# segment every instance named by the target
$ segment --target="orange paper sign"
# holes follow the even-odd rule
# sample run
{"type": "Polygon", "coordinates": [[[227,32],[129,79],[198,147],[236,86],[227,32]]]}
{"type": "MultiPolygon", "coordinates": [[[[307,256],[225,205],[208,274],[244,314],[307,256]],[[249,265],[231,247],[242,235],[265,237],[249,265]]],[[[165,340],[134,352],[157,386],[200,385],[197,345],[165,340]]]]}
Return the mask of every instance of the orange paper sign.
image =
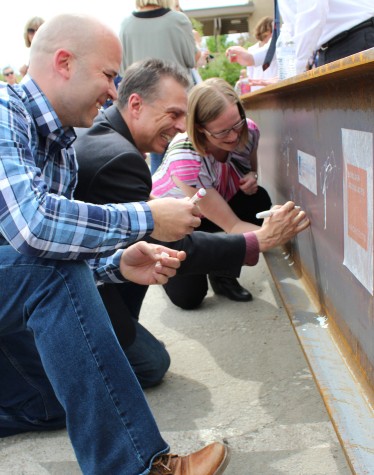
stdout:
{"type": "Polygon", "coordinates": [[[368,214],[367,191],[367,171],[349,164],[347,164],[347,181],[348,215],[348,235],[360,245],[363,249],[367,250],[368,246],[368,214]]]}

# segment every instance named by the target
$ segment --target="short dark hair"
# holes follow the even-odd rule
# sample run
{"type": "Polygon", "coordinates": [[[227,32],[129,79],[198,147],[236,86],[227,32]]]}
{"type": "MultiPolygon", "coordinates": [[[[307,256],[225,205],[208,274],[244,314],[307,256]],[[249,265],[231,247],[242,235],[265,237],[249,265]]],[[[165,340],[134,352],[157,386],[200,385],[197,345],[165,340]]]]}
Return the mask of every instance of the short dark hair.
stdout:
{"type": "Polygon", "coordinates": [[[188,75],[179,65],[159,59],[146,59],[132,64],[125,72],[118,89],[118,98],[116,103],[120,109],[126,107],[129,98],[133,93],[137,93],[146,101],[154,101],[159,96],[160,88],[162,85],[162,80],[166,77],[170,77],[187,89],[191,86],[188,75]]]}

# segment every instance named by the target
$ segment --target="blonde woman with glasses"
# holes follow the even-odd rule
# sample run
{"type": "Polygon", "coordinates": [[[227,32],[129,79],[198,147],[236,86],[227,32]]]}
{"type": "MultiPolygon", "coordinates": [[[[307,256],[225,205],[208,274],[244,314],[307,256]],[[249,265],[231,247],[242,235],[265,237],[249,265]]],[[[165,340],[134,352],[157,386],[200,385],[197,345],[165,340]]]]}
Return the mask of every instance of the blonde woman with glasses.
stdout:
{"type": "MultiPolygon", "coordinates": [[[[203,217],[199,230],[210,232],[224,231],[228,233],[239,233],[256,230],[263,222],[256,218],[256,213],[270,208],[271,200],[266,190],[257,184],[257,151],[260,133],[256,124],[245,116],[245,112],[238,96],[232,87],[221,78],[211,78],[195,86],[191,91],[188,102],[187,135],[177,136],[171,143],[160,167],[153,176],[153,185],[152,194],[158,197],[169,196],[180,198],[194,195],[199,188],[204,187],[207,192],[205,197],[198,203],[203,217]]],[[[207,292],[207,280],[205,276],[175,276],[165,288],[172,301],[182,308],[192,308],[189,302],[201,303],[207,292]]],[[[237,279],[223,275],[210,274],[209,279],[215,293],[223,295],[234,301],[252,301],[252,294],[240,285],[237,279]]]]}
{"type": "MultiPolygon", "coordinates": [[[[30,48],[35,34],[39,28],[44,22],[44,19],[38,16],[34,16],[27,21],[24,27],[24,31],[23,35],[26,48],[30,48]]],[[[27,74],[28,70],[28,64],[23,64],[20,68],[20,73],[23,77],[27,74]]]]}

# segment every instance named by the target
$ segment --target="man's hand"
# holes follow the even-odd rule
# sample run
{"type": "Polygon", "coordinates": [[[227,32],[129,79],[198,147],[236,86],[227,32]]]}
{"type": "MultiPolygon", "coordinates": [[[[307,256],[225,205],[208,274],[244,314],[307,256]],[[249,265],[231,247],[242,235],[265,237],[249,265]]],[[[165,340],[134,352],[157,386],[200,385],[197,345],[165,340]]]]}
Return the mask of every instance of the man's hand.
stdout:
{"type": "Polygon", "coordinates": [[[257,177],[258,177],[256,172],[249,172],[249,173],[245,175],[240,179],[239,186],[240,190],[244,193],[248,195],[252,195],[257,193],[258,189],[257,177]]]}
{"type": "Polygon", "coordinates": [[[191,234],[195,228],[199,226],[201,222],[200,217],[199,219],[200,212],[197,206],[193,204],[187,199],[164,198],[160,198],[149,201],[148,203],[151,210],[154,222],[154,229],[151,236],[157,240],[170,242],[181,239],[187,234],[191,234]]]}
{"type": "Polygon", "coordinates": [[[163,285],[167,283],[168,279],[176,274],[176,269],[180,268],[180,262],[185,260],[187,254],[183,251],[176,251],[163,246],[140,241],[123,250],[120,263],[120,273],[127,279],[141,285],[150,285],[159,284],[163,285]]]}
{"type": "Polygon", "coordinates": [[[295,207],[295,203],[290,201],[281,206],[278,205],[271,208],[274,213],[271,217],[265,219],[261,228],[254,232],[258,238],[260,252],[266,251],[274,247],[284,244],[300,232],[306,229],[310,224],[309,220],[306,216],[305,212],[295,207]]]}

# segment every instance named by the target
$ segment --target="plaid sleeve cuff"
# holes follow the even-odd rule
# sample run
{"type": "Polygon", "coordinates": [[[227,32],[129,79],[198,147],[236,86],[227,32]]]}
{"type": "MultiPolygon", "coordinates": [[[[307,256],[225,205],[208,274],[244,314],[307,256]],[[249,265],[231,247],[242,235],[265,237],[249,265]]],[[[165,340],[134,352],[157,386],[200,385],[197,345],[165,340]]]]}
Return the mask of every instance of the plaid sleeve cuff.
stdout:
{"type": "Polygon", "coordinates": [[[122,283],[128,281],[122,275],[119,270],[120,262],[121,257],[124,250],[122,249],[117,251],[112,255],[106,258],[97,259],[95,260],[93,259],[89,261],[89,265],[93,271],[95,280],[97,285],[104,283],[122,283]]]}

